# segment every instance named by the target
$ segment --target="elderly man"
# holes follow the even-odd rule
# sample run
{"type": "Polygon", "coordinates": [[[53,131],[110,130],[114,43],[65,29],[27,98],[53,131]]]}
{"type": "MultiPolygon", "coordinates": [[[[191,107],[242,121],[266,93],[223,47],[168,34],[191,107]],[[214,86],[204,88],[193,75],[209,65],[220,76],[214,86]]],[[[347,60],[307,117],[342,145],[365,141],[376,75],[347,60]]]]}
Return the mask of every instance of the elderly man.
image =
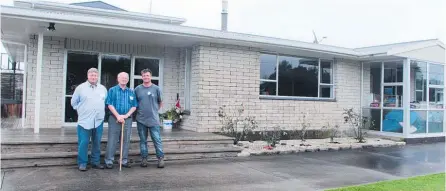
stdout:
{"type": "Polygon", "coordinates": [[[158,110],[162,107],[162,93],[159,87],[151,82],[152,73],[149,69],[145,69],[141,71],[143,83],[135,88],[135,93],[137,97],[138,103],[138,108],[136,117],[138,133],[140,138],[140,151],[142,160],[141,167],[147,167],[147,159],[148,155],[147,140],[148,132],[150,132],[150,135],[155,148],[157,159],[158,157],[158,168],[164,168],[164,155],[162,146],[162,142],[160,134],[160,122],[158,110]]]}
{"type": "Polygon", "coordinates": [[[91,168],[102,169],[105,167],[100,164],[100,148],[103,129],[103,124],[105,113],[105,101],[107,94],[107,89],[102,85],[98,83],[98,70],[95,68],[90,68],[87,73],[87,81],[77,86],[72,97],[71,102],[72,107],[78,112],[78,124],[77,128],[78,140],[78,158],[77,156],[78,167],[80,171],[87,171],[88,153],[88,146],[91,138],[92,142],[91,161],[91,168]]]}
{"type": "Polygon", "coordinates": [[[109,124],[108,137],[105,160],[107,170],[113,168],[113,163],[116,150],[116,147],[120,137],[123,136],[123,147],[122,166],[128,168],[132,167],[128,162],[128,157],[129,145],[132,132],[131,131],[132,123],[131,114],[136,110],[137,104],[135,95],[133,91],[126,86],[129,81],[129,75],[124,72],[119,73],[117,79],[119,84],[109,89],[109,90],[106,102],[111,113],[108,123],[109,124]],[[121,126],[124,122],[124,131],[122,135],[121,134],[121,126]]]}

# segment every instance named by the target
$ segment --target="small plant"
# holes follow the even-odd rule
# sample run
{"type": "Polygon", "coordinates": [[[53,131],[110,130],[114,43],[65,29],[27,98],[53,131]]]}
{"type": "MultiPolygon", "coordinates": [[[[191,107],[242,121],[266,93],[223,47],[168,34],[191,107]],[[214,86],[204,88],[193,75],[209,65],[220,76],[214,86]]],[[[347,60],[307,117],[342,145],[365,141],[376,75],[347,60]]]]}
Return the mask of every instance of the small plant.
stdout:
{"type": "Polygon", "coordinates": [[[306,114],[302,113],[303,115],[301,124],[301,128],[299,134],[300,140],[303,142],[307,141],[306,140],[307,131],[311,124],[307,122],[308,111],[306,114]]]}
{"type": "Polygon", "coordinates": [[[330,138],[330,143],[339,143],[340,142],[335,142],[334,139],[334,138],[338,136],[339,132],[339,125],[330,126],[332,125],[330,123],[326,123],[328,124],[322,128],[323,130],[323,131],[327,132],[330,138]]]}
{"type": "Polygon", "coordinates": [[[269,147],[273,147],[273,149],[276,145],[277,143],[278,145],[284,132],[279,126],[275,126],[272,131],[268,131],[266,128],[265,130],[261,132],[262,140],[266,141],[269,147]]]}
{"type": "Polygon", "coordinates": [[[374,122],[367,117],[362,116],[354,111],[353,108],[349,108],[351,109],[344,109],[344,114],[343,112],[344,118],[344,123],[348,123],[351,127],[354,134],[356,141],[357,139],[359,143],[364,143],[365,141],[366,129],[369,129],[372,125],[373,127],[374,122]]]}
{"type": "Polygon", "coordinates": [[[234,145],[238,144],[238,142],[245,139],[248,134],[258,127],[258,125],[254,117],[246,116],[244,116],[244,113],[245,109],[243,104],[241,104],[239,108],[234,111],[230,109],[229,108],[229,112],[226,111],[226,105],[221,106],[218,111],[218,114],[220,121],[222,124],[221,132],[230,136],[234,137],[234,145]]]}

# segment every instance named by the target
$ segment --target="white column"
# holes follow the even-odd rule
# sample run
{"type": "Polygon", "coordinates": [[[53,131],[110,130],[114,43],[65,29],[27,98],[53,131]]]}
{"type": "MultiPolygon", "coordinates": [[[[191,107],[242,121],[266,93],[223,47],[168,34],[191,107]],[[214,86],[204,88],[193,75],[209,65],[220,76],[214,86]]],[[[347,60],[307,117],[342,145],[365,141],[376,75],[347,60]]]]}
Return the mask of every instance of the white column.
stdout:
{"type": "Polygon", "coordinates": [[[443,121],[443,132],[446,133],[446,121],[445,123],[446,117],[446,101],[445,103],[446,99],[446,65],[443,65],[444,71],[444,76],[443,93],[443,112],[444,116],[443,121]]]}
{"type": "Polygon", "coordinates": [[[22,118],[21,122],[22,124],[22,128],[26,127],[25,126],[25,120],[26,106],[27,88],[27,75],[28,69],[27,71],[28,61],[28,57],[27,59],[28,51],[28,45],[25,45],[24,52],[24,68],[23,81],[23,85],[22,102],[22,118]]]}
{"type": "Polygon", "coordinates": [[[410,126],[410,88],[411,90],[410,83],[410,60],[411,59],[407,58],[404,60],[403,71],[403,111],[404,115],[403,120],[404,118],[403,129],[403,135],[406,139],[407,138],[409,134],[408,133],[410,126]]]}
{"type": "Polygon", "coordinates": [[[35,89],[36,91],[34,117],[34,133],[39,133],[40,125],[40,117],[41,97],[41,77],[42,73],[43,57],[43,34],[41,31],[38,35],[37,57],[36,76],[36,82],[35,89]]]}

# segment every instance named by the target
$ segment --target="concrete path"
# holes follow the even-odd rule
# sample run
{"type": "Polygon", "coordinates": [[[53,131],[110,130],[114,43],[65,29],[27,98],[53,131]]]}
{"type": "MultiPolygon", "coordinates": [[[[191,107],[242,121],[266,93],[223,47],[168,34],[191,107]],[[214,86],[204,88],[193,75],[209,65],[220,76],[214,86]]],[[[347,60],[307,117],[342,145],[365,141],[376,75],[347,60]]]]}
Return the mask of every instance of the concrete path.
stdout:
{"type": "Polygon", "coordinates": [[[228,159],[202,160],[174,162],[166,163],[166,169],[157,169],[154,164],[145,169],[135,165],[130,169],[124,169],[121,173],[117,168],[110,170],[99,170],[91,169],[86,172],[80,172],[74,167],[31,168],[2,171],[2,190],[62,190],[66,191],[73,190],[196,190],[202,190],[297,190],[301,191],[322,190],[330,188],[368,183],[385,180],[402,178],[433,173],[445,172],[445,143],[437,143],[436,144],[408,145],[403,148],[388,148],[348,151],[340,151],[309,153],[303,153],[292,155],[271,156],[228,159]]]}

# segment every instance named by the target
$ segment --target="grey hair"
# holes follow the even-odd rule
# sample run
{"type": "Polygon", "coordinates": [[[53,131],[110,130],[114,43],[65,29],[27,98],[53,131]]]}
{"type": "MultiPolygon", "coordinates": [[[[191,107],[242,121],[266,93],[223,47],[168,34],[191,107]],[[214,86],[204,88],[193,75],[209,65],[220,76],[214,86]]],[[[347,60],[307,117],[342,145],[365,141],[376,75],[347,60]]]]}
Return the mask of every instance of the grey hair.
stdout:
{"type": "Polygon", "coordinates": [[[99,73],[98,70],[99,69],[94,68],[90,68],[87,73],[87,74],[92,73],[99,73]]]}

